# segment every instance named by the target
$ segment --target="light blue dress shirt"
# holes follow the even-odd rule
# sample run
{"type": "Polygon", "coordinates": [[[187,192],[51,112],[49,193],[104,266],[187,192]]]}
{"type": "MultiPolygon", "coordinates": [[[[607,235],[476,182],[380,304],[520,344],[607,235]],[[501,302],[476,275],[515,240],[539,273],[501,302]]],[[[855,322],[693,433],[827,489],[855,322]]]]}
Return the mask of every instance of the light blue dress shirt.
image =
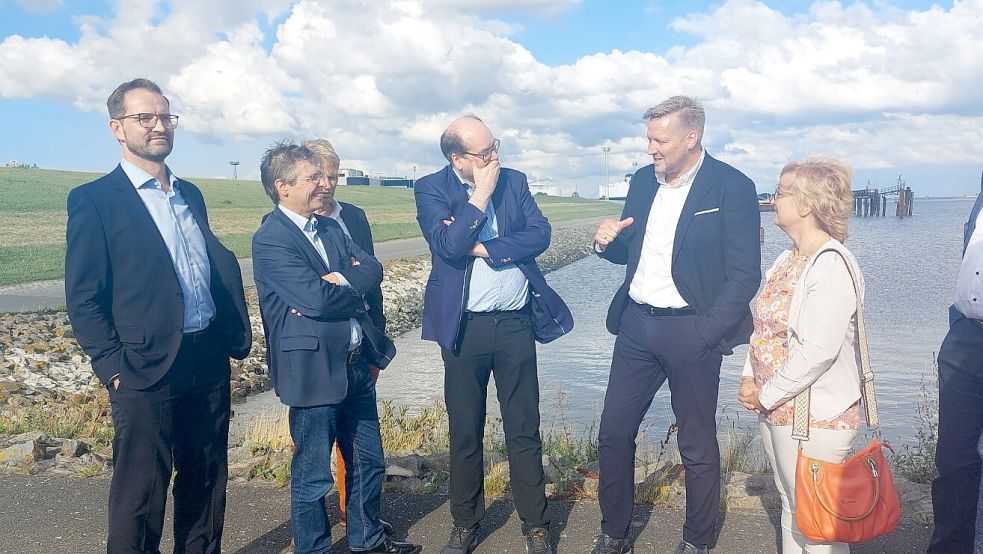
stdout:
{"type": "MultiPolygon", "coordinates": [[[[305,236],[312,244],[330,271],[330,262],[323,244],[317,232],[317,220],[313,214],[306,218],[283,206],[278,204],[278,208],[295,224],[301,229],[305,236]]],[[[349,351],[353,351],[361,344],[362,338],[362,329],[359,322],[356,318],[350,318],[351,328],[351,335],[349,351]]],[[[350,286],[350,282],[341,274],[337,272],[333,272],[339,279],[343,286],[350,286]]]]}
{"type": "Polygon", "coordinates": [[[181,193],[177,179],[169,169],[170,190],[165,192],[158,181],[150,174],[125,159],[120,164],[148,211],[165,243],[183,293],[184,310],[183,333],[190,333],[205,329],[214,317],[216,309],[210,290],[210,265],[205,240],[191,210],[181,193]]]}
{"type": "MultiPolygon", "coordinates": [[[[514,263],[491,268],[481,257],[473,261],[466,310],[474,312],[485,312],[501,310],[517,310],[525,306],[528,301],[528,280],[519,268],[514,263]]],[[[493,204],[489,199],[485,213],[488,220],[479,233],[478,242],[484,242],[498,237],[498,226],[493,204]]],[[[455,174],[465,187],[470,198],[474,191],[474,187],[464,181],[455,169],[455,174]]]]}

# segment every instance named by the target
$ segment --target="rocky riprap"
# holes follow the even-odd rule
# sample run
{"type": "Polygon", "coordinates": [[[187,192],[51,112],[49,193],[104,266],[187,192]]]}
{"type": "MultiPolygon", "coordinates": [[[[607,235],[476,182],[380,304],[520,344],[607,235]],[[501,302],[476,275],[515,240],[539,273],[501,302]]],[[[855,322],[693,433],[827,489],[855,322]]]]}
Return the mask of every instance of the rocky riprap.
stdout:
{"type": "MultiPolygon", "coordinates": [[[[77,395],[86,395],[103,386],[93,373],[87,357],[76,342],[67,314],[63,312],[0,314],[0,416],[6,410],[52,401],[77,395]]],[[[383,289],[389,334],[395,336],[419,326],[421,322],[424,285],[430,272],[429,255],[386,262],[383,289]]],[[[232,360],[232,389],[234,399],[270,389],[271,385],[265,362],[265,345],[255,290],[249,289],[247,299],[253,334],[253,349],[245,360],[232,360]]],[[[550,248],[539,257],[539,263],[547,272],[589,255],[594,225],[555,230],[550,248]]]]}

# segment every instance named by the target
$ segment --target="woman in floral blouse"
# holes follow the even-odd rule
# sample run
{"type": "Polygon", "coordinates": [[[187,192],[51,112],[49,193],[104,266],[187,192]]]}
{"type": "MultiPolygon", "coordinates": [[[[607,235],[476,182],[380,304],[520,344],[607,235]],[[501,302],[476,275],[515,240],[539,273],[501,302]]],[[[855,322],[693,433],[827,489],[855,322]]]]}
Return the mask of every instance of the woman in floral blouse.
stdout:
{"type": "Polygon", "coordinates": [[[848,456],[852,442],[858,433],[860,388],[856,342],[856,291],[846,263],[852,264],[863,291],[862,277],[852,254],[843,246],[853,205],[851,168],[839,160],[812,158],[803,162],[791,162],[784,167],[775,193],[776,223],[790,238],[793,246],[781,254],[766,275],[766,282],[754,304],[754,330],[738,396],[744,406],[759,413],[762,439],[782,500],[782,531],[783,553],[849,553],[849,546],[842,543],[812,543],[798,532],[795,522],[795,468],[799,446],[807,456],[838,463],[848,456]],[[811,386],[809,441],[794,440],[791,435],[795,396],[811,386]]]}

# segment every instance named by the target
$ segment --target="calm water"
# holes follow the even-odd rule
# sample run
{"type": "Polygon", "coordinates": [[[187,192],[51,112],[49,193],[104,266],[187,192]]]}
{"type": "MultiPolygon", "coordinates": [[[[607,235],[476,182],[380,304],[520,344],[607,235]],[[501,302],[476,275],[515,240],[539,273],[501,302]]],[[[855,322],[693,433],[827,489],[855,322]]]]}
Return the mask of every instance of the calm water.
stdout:
{"type": "MultiPolygon", "coordinates": [[[[914,428],[915,400],[923,376],[934,388],[933,360],[947,329],[947,309],[950,305],[960,261],[963,225],[972,206],[972,200],[917,200],[913,217],[900,220],[893,217],[852,219],[848,245],[860,262],[867,284],[867,321],[872,362],[876,376],[883,431],[888,438],[905,440],[914,428]]],[[[553,343],[539,346],[539,370],[544,431],[555,425],[566,425],[576,432],[599,420],[615,337],[603,329],[607,306],[624,277],[624,268],[592,256],[548,275],[547,279],[569,305],[576,321],[575,330],[553,343]]],[[[418,407],[442,396],[443,369],[436,343],[421,341],[419,328],[396,339],[399,355],[379,380],[379,398],[418,407]]],[[[744,425],[754,420],[734,399],[746,350],[744,346],[723,362],[719,402],[721,428],[735,420],[744,425]]],[[[787,237],[772,223],[774,214],[765,213],[761,215],[766,238],[762,246],[763,270],[789,245],[787,237]]],[[[667,385],[657,395],[645,421],[655,435],[663,435],[672,418],[667,385]]],[[[489,414],[498,417],[499,409],[492,389],[489,395],[489,414]]]]}

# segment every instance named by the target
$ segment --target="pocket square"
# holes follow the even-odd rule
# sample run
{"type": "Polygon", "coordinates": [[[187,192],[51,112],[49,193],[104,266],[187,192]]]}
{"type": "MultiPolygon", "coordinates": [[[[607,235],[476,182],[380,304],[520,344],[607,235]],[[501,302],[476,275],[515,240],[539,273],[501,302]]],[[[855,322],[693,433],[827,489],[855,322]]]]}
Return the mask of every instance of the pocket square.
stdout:
{"type": "Polygon", "coordinates": [[[695,216],[697,216],[711,213],[716,212],[720,210],[719,206],[714,208],[700,211],[693,214],[695,216]]]}

